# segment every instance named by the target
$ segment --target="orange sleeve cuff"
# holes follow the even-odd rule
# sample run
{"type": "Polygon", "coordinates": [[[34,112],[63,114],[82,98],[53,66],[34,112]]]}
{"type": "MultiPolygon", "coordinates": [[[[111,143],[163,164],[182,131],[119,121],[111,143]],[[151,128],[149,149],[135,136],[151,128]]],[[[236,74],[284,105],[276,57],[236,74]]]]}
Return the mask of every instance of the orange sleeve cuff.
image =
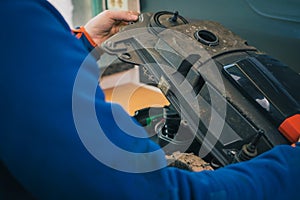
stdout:
{"type": "Polygon", "coordinates": [[[83,26],[79,27],[79,29],[75,29],[71,31],[75,34],[76,38],[80,39],[83,35],[84,35],[91,45],[94,47],[98,46],[93,40],[89,34],[83,26]]]}

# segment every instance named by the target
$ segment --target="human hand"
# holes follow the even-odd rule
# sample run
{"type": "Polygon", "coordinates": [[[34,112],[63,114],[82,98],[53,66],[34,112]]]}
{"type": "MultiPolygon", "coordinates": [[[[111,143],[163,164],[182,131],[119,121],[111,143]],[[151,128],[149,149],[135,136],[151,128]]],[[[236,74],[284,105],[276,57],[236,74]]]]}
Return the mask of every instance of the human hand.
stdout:
{"type": "Polygon", "coordinates": [[[84,27],[87,32],[95,43],[99,45],[107,39],[119,31],[120,27],[124,26],[125,25],[129,23],[127,22],[136,21],[138,18],[138,14],[137,12],[129,11],[115,11],[107,10],[102,12],[95,17],[90,20],[84,27]]]}

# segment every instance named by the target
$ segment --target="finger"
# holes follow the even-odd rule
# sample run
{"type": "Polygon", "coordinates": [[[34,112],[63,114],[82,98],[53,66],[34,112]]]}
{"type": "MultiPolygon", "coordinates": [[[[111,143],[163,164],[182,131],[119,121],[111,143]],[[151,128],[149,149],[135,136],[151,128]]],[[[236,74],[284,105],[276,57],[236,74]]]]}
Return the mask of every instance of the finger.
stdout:
{"type": "Polygon", "coordinates": [[[122,30],[122,28],[128,25],[128,22],[120,21],[118,22],[114,25],[110,31],[110,35],[114,35],[115,34],[121,30],[122,30]]]}
{"type": "Polygon", "coordinates": [[[126,22],[132,21],[136,21],[138,18],[139,13],[138,12],[130,11],[118,11],[106,10],[104,14],[109,18],[116,21],[128,21],[126,22]]]}

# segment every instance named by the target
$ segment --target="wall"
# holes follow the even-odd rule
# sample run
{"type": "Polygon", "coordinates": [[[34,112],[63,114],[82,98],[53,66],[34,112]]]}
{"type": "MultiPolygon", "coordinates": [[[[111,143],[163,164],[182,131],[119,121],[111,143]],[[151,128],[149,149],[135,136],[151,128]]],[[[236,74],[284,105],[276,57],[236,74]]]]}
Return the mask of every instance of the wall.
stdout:
{"type": "Polygon", "coordinates": [[[74,6],[73,17],[73,22],[75,27],[78,26],[84,25],[88,20],[92,18],[92,0],[72,0],[74,6]]]}
{"type": "Polygon", "coordinates": [[[91,0],[47,0],[54,5],[63,16],[70,26],[71,27],[78,27],[76,26],[84,25],[88,20],[92,18],[93,14],[92,11],[93,1],[91,0]]]}
{"type": "Polygon", "coordinates": [[[72,0],[48,0],[63,16],[69,25],[69,26],[73,27],[73,7],[74,9],[73,5],[72,0]]]}

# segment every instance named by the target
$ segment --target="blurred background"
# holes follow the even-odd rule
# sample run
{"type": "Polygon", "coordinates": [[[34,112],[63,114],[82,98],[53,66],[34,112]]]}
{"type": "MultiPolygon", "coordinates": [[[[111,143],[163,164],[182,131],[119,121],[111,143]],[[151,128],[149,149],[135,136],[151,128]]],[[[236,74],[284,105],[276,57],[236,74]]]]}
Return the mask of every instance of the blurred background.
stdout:
{"type": "Polygon", "coordinates": [[[180,15],[188,19],[200,19],[217,21],[229,29],[248,41],[249,44],[270,55],[278,59],[289,66],[300,74],[299,54],[300,50],[300,0],[273,0],[269,1],[253,0],[229,0],[227,1],[221,0],[161,0],[157,1],[149,0],[55,0],[48,0],[54,4],[63,15],[71,27],[75,27],[85,24],[89,19],[105,9],[115,9],[136,10],[142,12],[155,12],[164,10],[171,11],[179,11],[180,15]]]}

